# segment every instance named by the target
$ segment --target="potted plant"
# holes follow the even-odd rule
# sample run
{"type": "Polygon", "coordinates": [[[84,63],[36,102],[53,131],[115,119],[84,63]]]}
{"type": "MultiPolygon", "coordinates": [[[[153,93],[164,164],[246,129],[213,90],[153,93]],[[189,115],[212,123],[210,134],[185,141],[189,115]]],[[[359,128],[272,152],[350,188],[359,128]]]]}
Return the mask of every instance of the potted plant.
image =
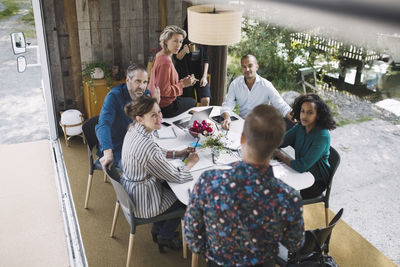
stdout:
{"type": "Polygon", "coordinates": [[[88,83],[91,87],[94,85],[93,80],[96,79],[100,79],[105,78],[108,87],[112,87],[112,80],[110,71],[105,62],[96,62],[94,63],[88,63],[82,71],[83,81],[83,83],[88,83]]]}
{"type": "Polygon", "coordinates": [[[94,63],[88,63],[82,71],[82,83],[84,87],[85,83],[87,83],[88,84],[90,89],[90,93],[93,97],[95,105],[97,102],[97,97],[95,93],[93,80],[96,79],[105,79],[108,90],[110,90],[112,86],[113,81],[111,75],[111,73],[105,62],[96,62],[94,63]]]}

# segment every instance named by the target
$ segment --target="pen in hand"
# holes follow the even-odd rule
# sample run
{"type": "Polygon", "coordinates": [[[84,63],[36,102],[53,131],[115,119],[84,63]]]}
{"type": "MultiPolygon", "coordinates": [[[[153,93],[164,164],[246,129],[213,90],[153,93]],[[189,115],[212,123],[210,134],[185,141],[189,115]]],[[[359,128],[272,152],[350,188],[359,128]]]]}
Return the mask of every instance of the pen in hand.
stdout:
{"type": "Polygon", "coordinates": [[[184,157],[182,160],[183,161],[185,161],[188,157],[188,156],[191,152],[195,152],[196,151],[196,147],[199,141],[199,138],[194,148],[193,147],[193,151],[188,152],[184,157]]]}
{"type": "Polygon", "coordinates": [[[194,147],[194,152],[195,152],[200,139],[201,138],[198,138],[196,143],[194,147]]]}

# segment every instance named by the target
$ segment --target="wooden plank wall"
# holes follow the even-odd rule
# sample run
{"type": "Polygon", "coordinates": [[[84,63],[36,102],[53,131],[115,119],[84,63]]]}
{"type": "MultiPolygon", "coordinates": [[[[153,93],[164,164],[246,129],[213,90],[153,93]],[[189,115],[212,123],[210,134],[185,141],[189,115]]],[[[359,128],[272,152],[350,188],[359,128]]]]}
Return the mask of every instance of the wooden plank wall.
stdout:
{"type": "Polygon", "coordinates": [[[78,27],[82,68],[86,63],[104,61],[111,67],[113,65],[118,65],[124,70],[132,63],[136,63],[147,64],[151,48],[159,48],[158,40],[161,30],[159,16],[159,6],[166,6],[166,25],[173,24],[182,26],[183,22],[182,13],[189,4],[181,0],[101,0],[76,0],[78,27]]]}
{"type": "Polygon", "coordinates": [[[51,80],[53,90],[56,113],[58,117],[60,111],[72,108],[83,109],[82,93],[80,89],[81,81],[81,71],[78,34],[77,30],[76,17],[74,2],[67,1],[63,3],[56,0],[43,0],[41,3],[44,15],[44,24],[49,57],[51,80]]]}
{"type": "MultiPolygon", "coordinates": [[[[42,0],[45,27],[51,70],[51,78],[57,114],[61,110],[76,108],[83,111],[81,81],[81,70],[87,63],[104,61],[110,68],[114,65],[118,65],[123,72],[131,63],[140,63],[146,65],[150,55],[150,49],[159,48],[159,34],[163,29],[163,25],[174,25],[183,26],[183,22],[186,17],[186,9],[192,3],[181,0],[65,0],[61,2],[57,0],[42,0]],[[160,6],[164,10],[159,10],[160,6]]],[[[213,97],[211,104],[218,104],[222,102],[225,90],[224,85],[225,78],[218,82],[219,77],[227,72],[219,70],[226,65],[220,63],[226,62],[219,56],[220,52],[226,56],[225,49],[210,49],[210,71],[212,78],[211,86],[213,97]],[[213,92],[215,88],[223,91],[223,94],[213,92]]]]}

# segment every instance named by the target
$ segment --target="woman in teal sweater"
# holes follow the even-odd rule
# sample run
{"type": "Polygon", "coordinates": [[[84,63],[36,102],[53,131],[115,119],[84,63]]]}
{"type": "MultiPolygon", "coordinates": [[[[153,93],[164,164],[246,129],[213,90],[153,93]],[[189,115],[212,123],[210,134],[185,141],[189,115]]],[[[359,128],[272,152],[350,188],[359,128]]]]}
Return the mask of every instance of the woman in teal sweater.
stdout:
{"type": "Polygon", "coordinates": [[[295,150],[295,159],[290,158],[277,149],[274,153],[274,156],[281,160],[295,170],[299,172],[303,172],[310,171],[315,178],[314,184],[310,187],[300,191],[303,199],[312,198],[318,196],[326,189],[329,182],[330,170],[330,166],[328,161],[330,145],[330,135],[328,130],[332,130],[336,128],[334,119],[329,108],[323,100],[315,94],[300,95],[295,101],[293,105],[292,115],[299,123],[287,131],[285,135],[284,142],[281,147],[292,146],[295,150]]]}

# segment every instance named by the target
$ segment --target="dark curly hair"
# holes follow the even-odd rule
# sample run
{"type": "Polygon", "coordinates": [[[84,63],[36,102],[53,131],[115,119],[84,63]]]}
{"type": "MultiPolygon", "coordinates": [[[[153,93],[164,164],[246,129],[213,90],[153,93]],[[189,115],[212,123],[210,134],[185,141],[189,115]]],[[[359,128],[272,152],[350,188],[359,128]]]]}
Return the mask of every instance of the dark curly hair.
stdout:
{"type": "Polygon", "coordinates": [[[300,114],[301,108],[303,103],[307,102],[314,103],[316,107],[317,114],[316,125],[324,129],[332,130],[336,128],[336,124],[333,118],[331,111],[329,107],[318,95],[314,94],[308,94],[304,95],[301,95],[295,99],[292,108],[291,114],[296,121],[300,121],[300,114]]]}

